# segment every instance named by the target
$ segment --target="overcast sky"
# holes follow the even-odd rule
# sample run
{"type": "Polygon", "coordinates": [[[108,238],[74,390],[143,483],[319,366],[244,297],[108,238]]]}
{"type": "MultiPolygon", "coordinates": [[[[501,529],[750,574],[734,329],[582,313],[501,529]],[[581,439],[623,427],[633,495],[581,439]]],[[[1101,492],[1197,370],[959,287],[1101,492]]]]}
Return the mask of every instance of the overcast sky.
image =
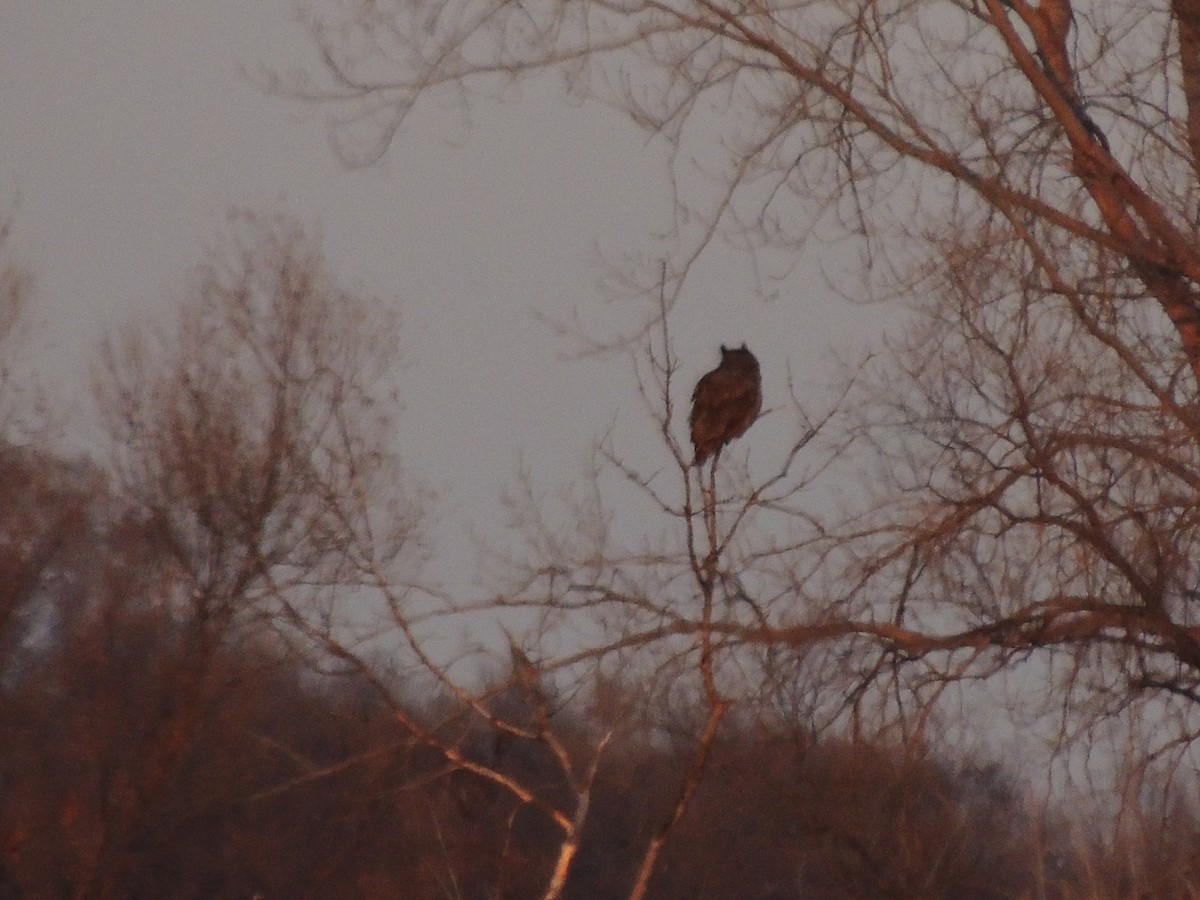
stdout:
{"type": "MultiPolygon", "coordinates": [[[[608,108],[565,101],[548,80],[476,107],[470,131],[460,129],[457,116],[433,103],[419,110],[382,163],[367,170],[348,171],[329,150],[328,111],[267,96],[242,70],[302,65],[312,52],[287,0],[150,4],[119,0],[7,0],[0,10],[0,199],[16,199],[17,251],[37,279],[28,321],[40,376],[58,386],[83,384],[87,357],[104,331],[167,313],[182,299],[187,273],[230,206],[286,207],[322,232],[332,272],[340,281],[399,302],[405,325],[403,455],[409,469],[439,493],[442,563],[462,571],[468,526],[485,534],[503,522],[498,498],[522,457],[548,491],[578,475],[593,443],[614,420],[624,446],[653,453],[654,432],[644,420],[625,358],[566,359],[573,346],[535,318],[577,312],[594,322],[619,314],[597,290],[598,253],[611,257],[642,250],[671,222],[664,147],[608,108]]],[[[786,402],[783,380],[789,364],[804,386],[826,380],[826,348],[843,343],[870,314],[830,297],[820,283],[816,258],[806,259],[772,303],[755,299],[748,261],[732,251],[718,251],[697,270],[671,325],[683,368],[678,400],[684,402],[696,377],[718,361],[717,344],[747,341],[763,362],[767,406],[786,402]]],[[[789,422],[756,425],[752,453],[768,455],[793,437],[789,422]]]]}

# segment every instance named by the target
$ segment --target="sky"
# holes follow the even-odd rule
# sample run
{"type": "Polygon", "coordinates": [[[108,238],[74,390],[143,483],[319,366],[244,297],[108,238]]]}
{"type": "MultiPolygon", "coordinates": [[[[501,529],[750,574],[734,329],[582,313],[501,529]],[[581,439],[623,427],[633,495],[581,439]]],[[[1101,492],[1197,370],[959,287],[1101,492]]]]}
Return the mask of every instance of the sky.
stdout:
{"type": "MultiPolygon", "coordinates": [[[[384,159],[367,169],[348,170],[330,149],[329,109],[268,95],[250,74],[264,68],[284,71],[311,61],[311,48],[288,0],[146,4],[120,0],[11,0],[0,5],[0,198],[14,210],[16,254],[36,280],[25,324],[33,372],[62,397],[79,399],[89,378],[89,360],[100,338],[133,322],[164,321],[183,299],[189,271],[231,207],[286,208],[322,233],[330,270],[339,281],[399,304],[404,332],[400,453],[407,469],[434,492],[438,563],[451,582],[474,570],[471,536],[502,532],[506,524],[500,497],[523,461],[546,491],[580,478],[595,442],[612,427],[622,447],[653,459],[655,435],[638,399],[628,358],[618,354],[578,359],[577,345],[542,321],[577,314],[595,323],[620,314],[598,289],[602,260],[643,251],[671,221],[666,148],[609,107],[567,100],[546,79],[476,106],[466,130],[455,112],[431,103],[419,108],[384,159]]],[[[697,377],[719,361],[718,344],[747,342],[762,360],[766,407],[785,404],[787,371],[816,396],[828,379],[830,358],[872,315],[837,299],[822,285],[817,254],[803,260],[772,302],[755,298],[753,272],[742,254],[718,247],[697,269],[670,324],[682,366],[677,403],[684,404],[697,377]]],[[[762,455],[784,448],[795,434],[779,416],[751,431],[762,455]]]]}

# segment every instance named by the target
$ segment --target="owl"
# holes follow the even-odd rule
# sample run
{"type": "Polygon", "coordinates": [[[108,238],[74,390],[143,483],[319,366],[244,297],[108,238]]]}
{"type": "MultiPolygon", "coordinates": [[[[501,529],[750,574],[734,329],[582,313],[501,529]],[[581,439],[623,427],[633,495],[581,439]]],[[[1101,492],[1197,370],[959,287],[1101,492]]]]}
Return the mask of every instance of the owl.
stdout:
{"type": "Polygon", "coordinates": [[[729,442],[745,433],[758,417],[762,402],[760,368],[757,360],[744,343],[740,348],[730,349],[721,344],[722,359],[719,366],[706,374],[698,382],[693,393],[690,419],[691,437],[695,450],[695,465],[700,466],[729,442]]]}

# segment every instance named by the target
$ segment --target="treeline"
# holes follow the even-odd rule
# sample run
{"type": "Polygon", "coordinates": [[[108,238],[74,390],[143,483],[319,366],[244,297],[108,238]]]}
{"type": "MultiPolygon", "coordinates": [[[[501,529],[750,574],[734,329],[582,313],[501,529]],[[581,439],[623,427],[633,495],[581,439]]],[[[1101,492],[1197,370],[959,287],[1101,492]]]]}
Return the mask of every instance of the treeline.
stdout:
{"type": "MultiPolygon", "coordinates": [[[[164,601],[153,530],[123,508],[95,469],[12,447],[4,449],[0,538],[4,569],[0,767],[3,898],[113,897],[196,898],[533,897],[542,893],[562,839],[537,806],[569,808],[574,795],[543,743],[490,727],[443,693],[412,697],[401,682],[389,697],[350,670],[318,672],[261,618],[229,627],[214,642],[205,622],[164,601]],[[533,788],[526,801],[447,757],[439,741],[497,774],[533,788]],[[407,714],[423,724],[420,736],[397,720],[394,697],[407,696],[407,714]]],[[[993,762],[968,763],[910,744],[822,737],[785,720],[757,714],[730,724],[716,741],[699,787],[674,828],[652,880],[651,896],[667,898],[1072,897],[1189,896],[1200,879],[1199,826],[1192,814],[1159,815],[1156,828],[1112,847],[1111,831],[1067,810],[1037,805],[1013,773],[993,762]]],[[[650,705],[624,719],[591,784],[589,812],[564,897],[625,897],[644,850],[668,818],[693,752],[691,736],[702,713],[650,705]]],[[[556,732],[581,752],[596,742],[607,700],[634,688],[600,681],[570,702],[551,696],[556,732]]],[[[514,683],[502,679],[482,693],[505,722],[530,722],[537,704],[514,683]]]]}
{"type": "MultiPolygon", "coordinates": [[[[1021,612],[1018,630],[971,624],[952,639],[899,626],[904,610],[881,618],[852,591],[811,579],[811,562],[845,555],[907,603],[928,534],[885,561],[913,560],[913,571],[892,582],[851,540],[822,529],[814,543],[760,550],[737,544],[756,515],[780,510],[736,459],[692,494],[694,471],[678,453],[680,484],[706,506],[664,507],[668,539],[620,552],[609,541],[604,511],[578,504],[575,529],[552,528],[531,489],[522,501],[530,555],[495,562],[513,587],[474,601],[446,596],[423,579],[422,501],[397,462],[395,324],[385,307],[339,289],[324,271],[318,247],[292,219],[238,214],[228,237],[197,269],[175,328],[141,329],[108,342],[97,365],[96,441],[86,457],[67,457],[48,418],[23,399],[11,375],[0,379],[0,900],[159,898],[820,898],[1193,897],[1200,888],[1200,818],[1182,770],[1161,781],[1144,749],[1101,764],[1135,770],[1124,795],[1048,793],[1036,760],[972,758],[940,736],[939,724],[965,728],[958,704],[990,698],[973,690],[972,661],[986,679],[1073,635],[1021,612]],[[496,654],[495,634],[508,635],[508,658],[496,654]]],[[[1082,643],[1068,682],[1114,704],[1061,716],[1065,727],[1117,719],[1128,695],[1106,690],[1082,643]]],[[[930,596],[964,614],[967,583],[956,567],[930,596]]],[[[0,303],[19,306],[25,281],[0,277],[0,303]]],[[[1066,762],[1081,744],[1062,729],[1055,750],[1066,762]]],[[[1138,681],[1124,684],[1138,698],[1151,682],[1143,657],[1138,681]]],[[[1186,697],[1184,675],[1166,685],[1186,697]]],[[[659,490],[635,474],[638,491],[659,490]]]]}

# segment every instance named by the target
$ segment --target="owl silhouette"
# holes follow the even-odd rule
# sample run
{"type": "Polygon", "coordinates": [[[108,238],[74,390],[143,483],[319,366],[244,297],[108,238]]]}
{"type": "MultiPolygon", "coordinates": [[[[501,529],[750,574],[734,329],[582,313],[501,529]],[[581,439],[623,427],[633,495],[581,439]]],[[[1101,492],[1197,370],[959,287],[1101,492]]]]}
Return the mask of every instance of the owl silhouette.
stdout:
{"type": "Polygon", "coordinates": [[[689,420],[695,453],[694,465],[699,466],[719,451],[726,444],[745,433],[758,417],[762,403],[760,366],[756,358],[744,344],[738,348],[730,349],[721,344],[721,364],[698,380],[692,396],[692,408],[689,420]]]}

